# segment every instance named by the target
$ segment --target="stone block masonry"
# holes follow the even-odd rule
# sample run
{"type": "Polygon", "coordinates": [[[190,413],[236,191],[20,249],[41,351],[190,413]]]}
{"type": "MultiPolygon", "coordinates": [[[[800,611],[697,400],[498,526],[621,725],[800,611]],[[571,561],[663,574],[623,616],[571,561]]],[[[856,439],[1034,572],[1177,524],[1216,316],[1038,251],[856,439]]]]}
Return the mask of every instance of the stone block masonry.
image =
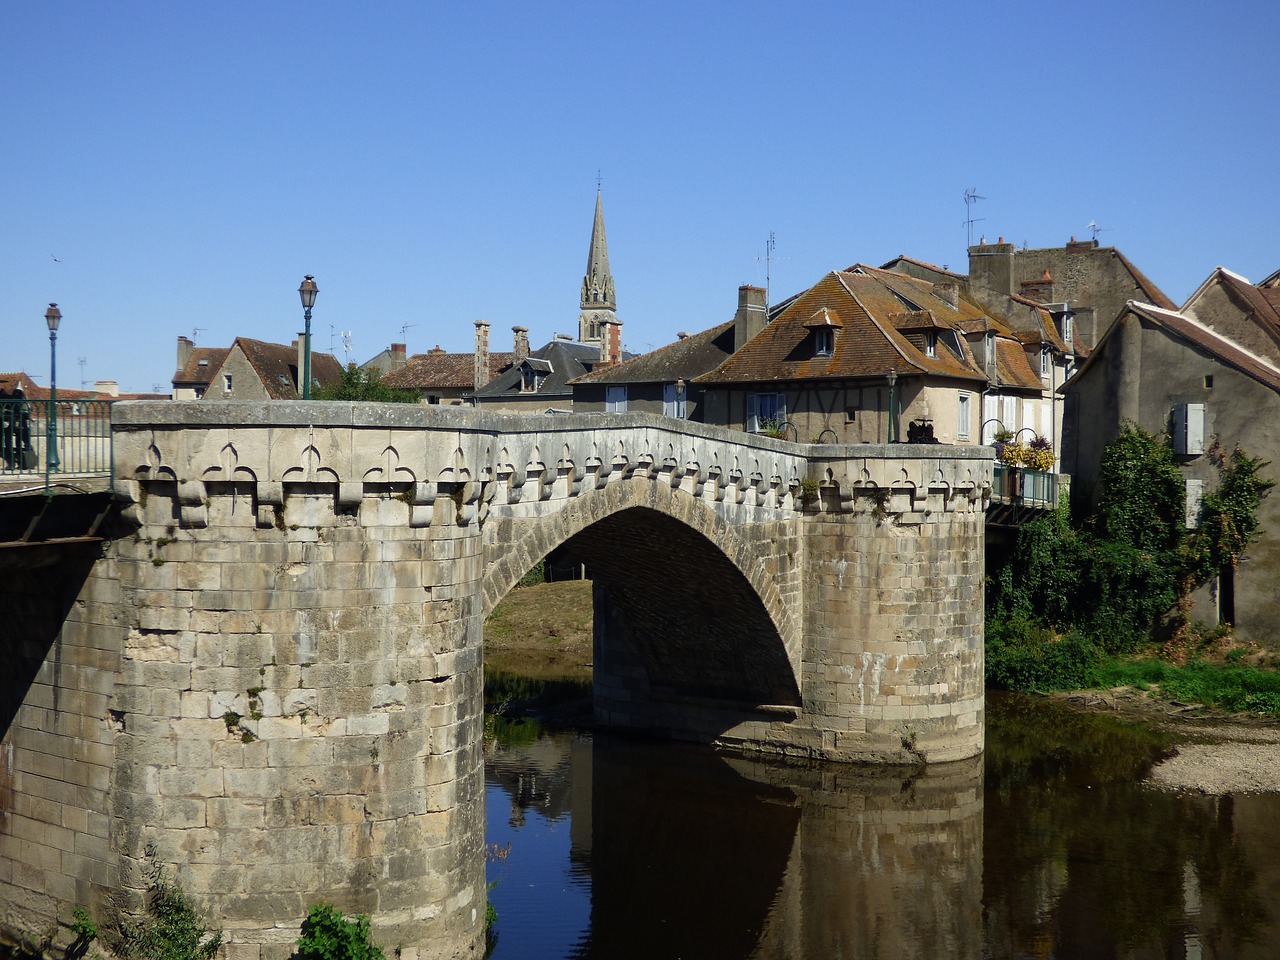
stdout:
{"type": "Polygon", "coordinates": [[[35,929],[84,905],[98,918],[140,906],[148,844],[206,912],[221,919],[235,960],[285,960],[309,905],[321,900],[373,917],[375,938],[409,959],[477,955],[484,919],[482,642],[484,617],[533,563],[564,543],[587,559],[597,584],[597,712],[603,720],[765,754],[907,763],[975,756],[982,748],[982,515],[990,485],[990,457],[980,448],[803,446],[647,415],[514,416],[464,409],[325,403],[122,403],[115,408],[116,484],[125,493],[121,527],[101,557],[0,590],[5,611],[19,624],[0,760],[0,887],[7,929],[35,929]]]}

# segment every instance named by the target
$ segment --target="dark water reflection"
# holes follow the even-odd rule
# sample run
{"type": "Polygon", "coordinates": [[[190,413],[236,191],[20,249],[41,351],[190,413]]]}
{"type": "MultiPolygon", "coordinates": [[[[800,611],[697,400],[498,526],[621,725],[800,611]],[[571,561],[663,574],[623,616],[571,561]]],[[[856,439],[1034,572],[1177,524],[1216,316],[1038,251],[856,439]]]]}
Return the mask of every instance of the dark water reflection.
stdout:
{"type": "Polygon", "coordinates": [[[490,863],[491,898],[499,913],[497,958],[672,958],[1107,957],[1280,957],[1280,796],[1218,798],[1173,796],[1141,786],[1144,775],[1169,744],[1139,728],[1019,698],[991,698],[987,755],[976,762],[912,770],[767,765],[682,746],[519,727],[494,746],[487,764],[489,841],[512,846],[507,858],[490,863]]]}

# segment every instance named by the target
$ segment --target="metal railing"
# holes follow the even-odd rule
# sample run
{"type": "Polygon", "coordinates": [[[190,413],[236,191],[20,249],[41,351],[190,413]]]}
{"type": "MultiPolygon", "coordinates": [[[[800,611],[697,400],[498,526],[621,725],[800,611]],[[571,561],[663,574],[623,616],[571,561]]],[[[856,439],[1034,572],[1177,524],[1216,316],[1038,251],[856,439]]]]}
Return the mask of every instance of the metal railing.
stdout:
{"type": "Polygon", "coordinates": [[[46,491],[52,484],[97,477],[112,478],[113,459],[110,400],[60,400],[56,401],[0,398],[0,480],[11,482],[24,480],[43,481],[46,491]]]}
{"type": "Polygon", "coordinates": [[[1041,509],[1054,509],[1057,504],[1057,474],[1018,467],[1009,467],[998,463],[994,465],[992,495],[997,502],[1019,504],[1023,506],[1041,509]]]}

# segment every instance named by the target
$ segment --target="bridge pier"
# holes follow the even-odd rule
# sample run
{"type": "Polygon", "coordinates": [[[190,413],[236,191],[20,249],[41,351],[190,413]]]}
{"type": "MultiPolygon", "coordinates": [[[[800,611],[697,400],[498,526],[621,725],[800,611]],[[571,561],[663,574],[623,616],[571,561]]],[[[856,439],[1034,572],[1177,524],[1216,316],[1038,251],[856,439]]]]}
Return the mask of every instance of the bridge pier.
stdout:
{"type": "MultiPolygon", "coordinates": [[[[140,906],[149,849],[226,930],[230,960],[285,960],[309,906],[322,900],[373,917],[375,938],[408,959],[475,955],[484,937],[482,645],[484,617],[532,564],[563,543],[587,558],[599,585],[597,706],[603,720],[785,757],[911,763],[970,757],[982,751],[982,531],[991,462],[980,449],[804,446],[644,416],[515,417],[468,410],[338,404],[121,404],[114,407],[117,477],[125,523],[90,570],[24,622],[0,754],[0,903],[0,925],[15,930],[84,905],[98,921],[140,906]]],[[[0,589],[5,616],[23,608],[17,591],[0,589]]]]}

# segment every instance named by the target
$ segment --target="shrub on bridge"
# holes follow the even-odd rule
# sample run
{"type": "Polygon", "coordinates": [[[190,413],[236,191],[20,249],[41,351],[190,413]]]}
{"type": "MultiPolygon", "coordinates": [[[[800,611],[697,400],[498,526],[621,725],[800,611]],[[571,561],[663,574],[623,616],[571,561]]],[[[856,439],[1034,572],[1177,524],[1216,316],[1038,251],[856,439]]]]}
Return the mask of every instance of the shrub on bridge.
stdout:
{"type": "Polygon", "coordinates": [[[328,904],[322,903],[312,906],[302,926],[301,935],[297,942],[298,951],[296,957],[300,960],[384,960],[383,949],[370,940],[370,922],[367,915],[358,915],[350,919],[345,918],[340,911],[328,904]]]}

